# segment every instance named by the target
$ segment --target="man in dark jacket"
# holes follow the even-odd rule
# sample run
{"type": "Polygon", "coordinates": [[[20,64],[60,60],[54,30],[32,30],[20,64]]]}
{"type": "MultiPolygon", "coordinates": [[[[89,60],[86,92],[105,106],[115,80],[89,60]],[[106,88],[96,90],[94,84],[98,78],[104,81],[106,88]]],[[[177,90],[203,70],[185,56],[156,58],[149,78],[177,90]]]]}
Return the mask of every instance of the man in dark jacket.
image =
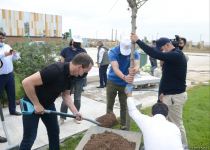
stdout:
{"type": "Polygon", "coordinates": [[[162,68],[162,77],[160,83],[159,89],[160,101],[168,105],[169,110],[168,119],[172,122],[176,124],[179,128],[181,132],[182,136],[182,142],[184,147],[187,147],[187,140],[184,125],[183,126],[182,113],[183,107],[187,99],[186,86],[187,61],[186,60],[185,56],[182,51],[178,48],[175,48],[171,42],[168,38],[160,38],[160,39],[156,41],[156,48],[150,47],[140,40],[136,34],[131,34],[131,40],[136,43],[137,43],[140,48],[151,57],[164,61],[162,68]]]}

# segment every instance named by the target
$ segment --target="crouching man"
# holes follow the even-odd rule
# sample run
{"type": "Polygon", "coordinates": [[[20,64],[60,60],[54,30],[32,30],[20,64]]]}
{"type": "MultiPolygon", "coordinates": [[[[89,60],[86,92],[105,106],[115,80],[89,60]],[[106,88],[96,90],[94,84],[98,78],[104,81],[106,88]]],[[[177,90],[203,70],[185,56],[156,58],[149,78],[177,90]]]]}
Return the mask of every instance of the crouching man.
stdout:
{"type": "Polygon", "coordinates": [[[153,117],[148,116],[143,114],[139,112],[134,103],[132,97],[128,97],[127,102],[129,115],[136,123],[143,133],[144,143],[145,150],[183,150],[181,138],[181,134],[179,128],[173,123],[169,122],[166,118],[168,114],[168,108],[166,104],[162,103],[156,103],[152,108],[152,113],[153,117]]]}

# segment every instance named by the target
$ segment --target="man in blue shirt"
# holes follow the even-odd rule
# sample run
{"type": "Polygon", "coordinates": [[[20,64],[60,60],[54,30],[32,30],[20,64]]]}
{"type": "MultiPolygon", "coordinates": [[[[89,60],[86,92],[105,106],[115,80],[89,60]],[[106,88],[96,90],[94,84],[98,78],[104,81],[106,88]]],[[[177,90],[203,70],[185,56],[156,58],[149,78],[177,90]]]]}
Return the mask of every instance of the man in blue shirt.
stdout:
{"type": "Polygon", "coordinates": [[[14,50],[7,44],[4,43],[4,42],[6,35],[4,32],[0,32],[0,60],[2,61],[2,65],[0,69],[0,96],[5,88],[7,95],[8,99],[9,111],[10,115],[21,115],[20,113],[16,111],[15,91],[15,84],[13,70],[13,62],[14,60],[18,60],[20,58],[19,53],[18,53],[14,50]]]}
{"type": "Polygon", "coordinates": [[[121,129],[126,130],[126,120],[127,100],[127,96],[125,92],[125,87],[128,83],[132,83],[134,78],[134,76],[129,74],[131,73],[130,72],[134,73],[134,74],[138,72],[139,68],[139,58],[140,58],[139,54],[136,50],[134,54],[135,57],[134,68],[130,69],[129,70],[130,64],[131,43],[130,39],[124,39],[119,43],[121,44],[117,46],[110,50],[109,54],[109,58],[111,66],[111,67],[108,74],[108,78],[106,90],[107,102],[107,113],[109,113],[113,112],[113,108],[115,101],[116,96],[118,95],[119,100],[120,104],[120,111],[121,129]]]}

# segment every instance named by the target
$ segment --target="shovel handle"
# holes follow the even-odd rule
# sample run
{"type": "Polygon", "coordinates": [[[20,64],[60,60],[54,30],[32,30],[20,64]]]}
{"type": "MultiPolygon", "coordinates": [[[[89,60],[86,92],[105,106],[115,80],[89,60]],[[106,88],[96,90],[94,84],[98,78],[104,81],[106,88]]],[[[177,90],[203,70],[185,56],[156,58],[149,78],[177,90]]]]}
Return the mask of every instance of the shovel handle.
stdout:
{"type": "MultiPolygon", "coordinates": [[[[20,104],[21,110],[23,115],[29,115],[33,114],[35,110],[34,109],[33,105],[29,102],[23,99],[20,100],[20,104]]],[[[76,118],[76,116],[71,114],[64,113],[50,110],[44,110],[44,113],[49,114],[53,114],[63,116],[72,118],[76,118]]],[[[100,126],[102,125],[98,122],[87,118],[82,118],[82,119],[93,123],[99,126],[100,126]]]]}
{"type": "MultiPolygon", "coordinates": [[[[53,114],[63,116],[65,117],[76,118],[76,116],[71,114],[64,113],[50,110],[44,110],[44,113],[49,114],[53,114]]],[[[92,120],[91,119],[82,117],[82,119],[93,123],[99,126],[101,126],[101,124],[99,122],[92,120]]]]}

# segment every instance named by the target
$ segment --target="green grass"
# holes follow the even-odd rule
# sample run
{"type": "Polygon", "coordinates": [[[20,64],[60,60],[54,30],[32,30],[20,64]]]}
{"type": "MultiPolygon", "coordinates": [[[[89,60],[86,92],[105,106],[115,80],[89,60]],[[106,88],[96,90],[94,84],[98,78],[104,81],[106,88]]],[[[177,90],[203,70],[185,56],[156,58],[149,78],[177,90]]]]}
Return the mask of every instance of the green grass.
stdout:
{"type": "Polygon", "coordinates": [[[63,150],[74,150],[79,143],[82,138],[84,135],[83,133],[79,134],[78,134],[69,138],[70,139],[65,140],[63,144],[62,142],[60,149],[63,150]]]}
{"type": "Polygon", "coordinates": [[[189,145],[191,148],[196,147],[204,147],[210,149],[210,86],[198,86],[188,90],[188,100],[185,105],[184,110],[184,123],[188,140],[189,145]]]}
{"type": "MultiPolygon", "coordinates": [[[[184,123],[186,130],[189,146],[192,149],[197,150],[199,149],[206,150],[210,149],[210,86],[200,85],[188,90],[188,100],[185,105],[184,110],[184,116],[183,114],[184,119],[184,123]]],[[[75,136],[68,139],[63,143],[62,142],[61,150],[71,150],[75,149],[77,145],[78,145],[84,134],[79,134],[75,136]]],[[[135,122],[131,121],[131,131],[135,131],[138,132],[140,131],[138,127],[135,123],[135,122]]],[[[142,110],[143,113],[150,115],[151,113],[151,107],[142,110]]],[[[121,127],[118,125],[114,127],[114,129],[118,129],[121,127]]]]}

